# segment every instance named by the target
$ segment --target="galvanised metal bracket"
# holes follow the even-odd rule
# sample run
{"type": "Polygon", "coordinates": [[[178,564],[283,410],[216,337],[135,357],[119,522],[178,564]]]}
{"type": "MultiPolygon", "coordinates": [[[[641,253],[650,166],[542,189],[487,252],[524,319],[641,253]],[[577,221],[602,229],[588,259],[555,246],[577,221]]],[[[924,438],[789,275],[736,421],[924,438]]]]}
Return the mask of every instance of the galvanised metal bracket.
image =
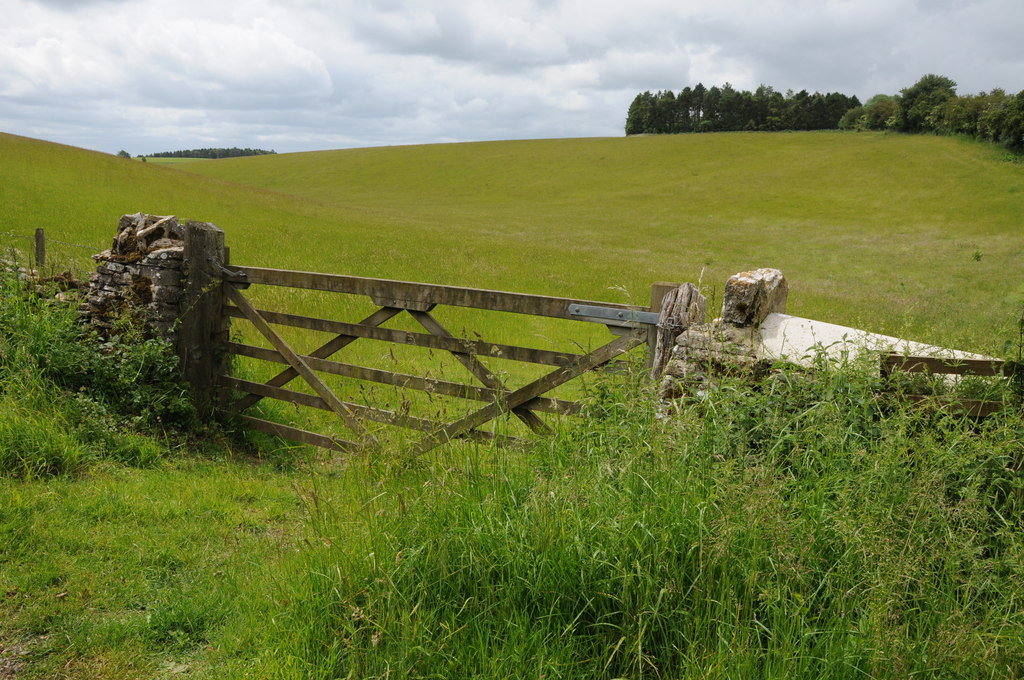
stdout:
{"type": "Polygon", "coordinates": [[[590,305],[569,304],[569,315],[578,320],[600,323],[610,326],[636,328],[646,325],[658,325],[660,314],[654,312],[631,310],[590,305]]]}

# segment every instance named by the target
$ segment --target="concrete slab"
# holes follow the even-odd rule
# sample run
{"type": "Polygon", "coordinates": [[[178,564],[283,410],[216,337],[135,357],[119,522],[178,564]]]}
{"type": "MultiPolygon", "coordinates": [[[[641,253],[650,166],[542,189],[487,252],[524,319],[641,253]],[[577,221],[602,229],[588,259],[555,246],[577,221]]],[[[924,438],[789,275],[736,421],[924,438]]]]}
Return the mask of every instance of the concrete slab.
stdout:
{"type": "Polygon", "coordinates": [[[786,360],[802,366],[809,366],[818,352],[823,351],[834,361],[851,360],[866,351],[875,353],[892,352],[956,359],[993,359],[989,356],[940,347],[815,320],[777,313],[767,315],[761,326],[761,338],[760,357],[771,360],[786,360]]]}

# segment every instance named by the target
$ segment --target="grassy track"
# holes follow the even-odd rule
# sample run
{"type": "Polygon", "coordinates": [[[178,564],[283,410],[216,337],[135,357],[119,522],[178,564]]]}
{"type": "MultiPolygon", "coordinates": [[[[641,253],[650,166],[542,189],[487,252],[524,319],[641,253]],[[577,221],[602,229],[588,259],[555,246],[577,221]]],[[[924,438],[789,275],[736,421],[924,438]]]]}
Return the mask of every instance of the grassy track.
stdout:
{"type": "Polygon", "coordinates": [[[248,645],[272,604],[274,581],[267,578],[294,549],[301,515],[291,475],[242,463],[187,461],[154,469],[99,467],[83,478],[19,481],[0,479],[0,594],[0,677],[124,678],[159,677],[191,671],[199,677],[220,676],[209,669],[237,665],[233,658],[240,648],[249,656],[248,645]]]}

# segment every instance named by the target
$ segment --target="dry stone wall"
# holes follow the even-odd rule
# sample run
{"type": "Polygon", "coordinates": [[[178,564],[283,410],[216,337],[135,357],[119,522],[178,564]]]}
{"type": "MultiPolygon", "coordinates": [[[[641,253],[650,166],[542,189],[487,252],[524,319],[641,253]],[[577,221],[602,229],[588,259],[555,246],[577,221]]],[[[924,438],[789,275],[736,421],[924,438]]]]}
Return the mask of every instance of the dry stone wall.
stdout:
{"type": "Polygon", "coordinates": [[[222,313],[221,278],[226,260],[223,231],[211,223],[190,221],[182,225],[176,217],[138,213],[121,217],[111,248],[93,257],[99,264],[91,278],[87,295],[81,307],[85,321],[108,337],[120,318],[141,324],[149,335],[170,340],[180,363],[181,373],[192,389],[192,397],[201,413],[212,414],[220,397],[217,381],[219,376],[230,370],[223,347],[228,337],[229,321],[222,313]]]}
{"type": "Polygon", "coordinates": [[[89,292],[81,308],[87,322],[104,334],[108,334],[118,316],[127,315],[145,324],[151,333],[160,337],[170,338],[180,313],[183,281],[182,273],[185,229],[174,216],[159,216],[137,213],[121,217],[111,248],[92,257],[99,263],[96,273],[91,274],[89,292]]]}
{"type": "Polygon", "coordinates": [[[862,330],[785,314],[789,288],[785,278],[777,269],[759,269],[734,274],[725,285],[721,315],[709,323],[691,323],[674,334],[674,343],[659,383],[661,397],[668,399],[700,393],[715,376],[740,375],[755,379],[764,378],[779,361],[792,366],[814,367],[823,359],[838,365],[866,353],[874,355],[891,352],[948,359],[998,361],[993,357],[924,344],[862,330]]]}

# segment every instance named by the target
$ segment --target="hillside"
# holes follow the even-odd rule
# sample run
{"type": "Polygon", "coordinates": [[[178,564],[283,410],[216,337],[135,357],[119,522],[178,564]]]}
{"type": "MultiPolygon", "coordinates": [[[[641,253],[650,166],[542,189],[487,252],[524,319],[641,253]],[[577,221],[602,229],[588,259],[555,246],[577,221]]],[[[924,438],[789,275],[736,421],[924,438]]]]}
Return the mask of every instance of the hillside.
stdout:
{"type": "Polygon", "coordinates": [[[554,140],[375,148],[241,158],[163,168],[9,136],[0,137],[4,199],[0,214],[5,231],[44,226],[60,239],[105,243],[119,214],[141,210],[212,221],[225,228],[236,262],[611,299],[644,299],[653,280],[698,280],[715,287],[736,270],[765,266],[782,268],[792,283],[790,312],[981,351],[1001,351],[1024,287],[1004,274],[1019,267],[1023,249],[1018,216],[1024,212],[1024,170],[990,147],[950,138],[840,133],[751,134],[727,133],[702,136],[554,140]]]}
{"type": "MultiPolygon", "coordinates": [[[[102,249],[112,239],[119,215],[140,210],[158,214],[173,214],[220,223],[233,232],[251,229],[258,232],[299,219],[316,217],[313,213],[303,213],[303,202],[279,197],[268,198],[260,191],[182,173],[166,167],[26,138],[0,134],[0,152],[5,160],[0,166],[0,223],[4,232],[29,233],[36,227],[45,227],[49,238],[83,244],[95,244],[102,249]]],[[[88,254],[81,251],[68,251],[78,255],[80,263],[88,262],[88,254]]]]}
{"type": "MultiPolygon", "coordinates": [[[[190,409],[166,347],[138,336],[102,344],[82,342],[76,306],[55,305],[8,271],[0,288],[0,678],[333,678],[338,677],[787,678],[1023,677],[1024,673],[1024,498],[1019,391],[965,379],[957,394],[994,390],[1012,406],[983,423],[893,397],[908,386],[901,378],[883,379],[871,363],[806,372],[782,367],[761,382],[723,376],[667,412],[641,371],[595,373],[582,389],[583,417],[553,421],[555,432],[510,446],[495,441],[443,446],[413,461],[401,445],[340,457],[204,422],[190,409]]],[[[808,134],[518,142],[342,151],[191,164],[177,170],[0,134],[0,246],[20,245],[35,226],[47,228],[53,258],[91,267],[87,254],[108,245],[119,214],[140,209],[214,221],[226,229],[234,261],[606,298],[645,297],[650,280],[703,278],[710,295],[733,270],[760,265],[781,266],[793,280],[792,311],[1000,353],[1023,296],[1018,279],[1022,171],[986,147],[940,138],[808,134]]],[[[352,310],[313,292],[301,299],[320,316],[352,310]]],[[[387,359],[369,340],[345,360],[387,359]]],[[[424,359],[433,377],[444,376],[441,352],[424,359]]],[[[948,384],[925,381],[912,385],[946,393],[948,384]]],[[[289,408],[276,412],[289,422],[305,417],[289,408]]]]}

